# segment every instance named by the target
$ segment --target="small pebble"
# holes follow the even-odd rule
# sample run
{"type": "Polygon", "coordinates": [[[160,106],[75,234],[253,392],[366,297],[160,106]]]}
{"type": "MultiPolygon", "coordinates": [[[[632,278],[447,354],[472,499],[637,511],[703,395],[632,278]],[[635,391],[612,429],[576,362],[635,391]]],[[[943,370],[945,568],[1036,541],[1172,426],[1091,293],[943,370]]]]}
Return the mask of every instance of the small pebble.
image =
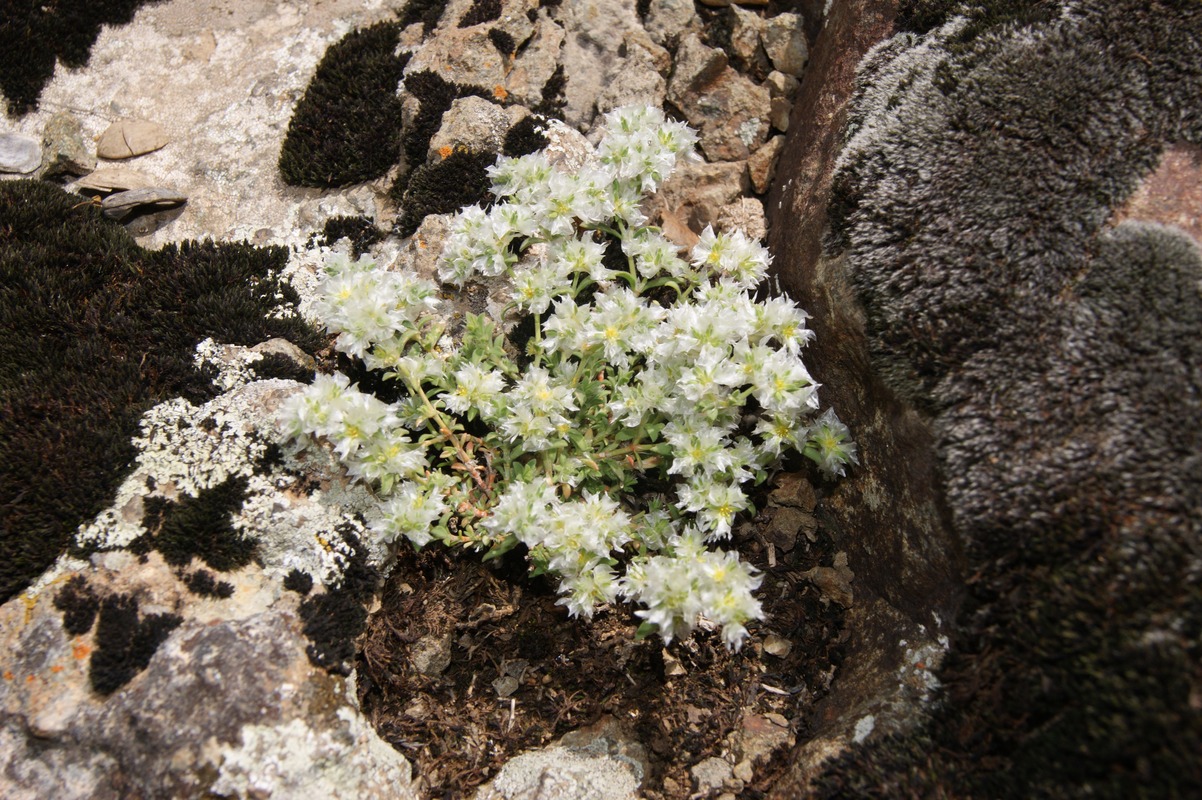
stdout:
{"type": "Polygon", "coordinates": [[[159,187],[138,189],[115,193],[105,198],[102,202],[103,213],[110,218],[120,221],[128,217],[137,210],[153,207],[159,210],[176,206],[186,202],[186,196],[172,190],[159,187]]]}
{"type": "Polygon", "coordinates": [[[169,141],[165,129],[159,124],[141,120],[123,120],[111,124],[100,136],[97,141],[97,155],[102,158],[111,159],[125,159],[155,151],[165,146],[169,141]]]}
{"type": "Polygon", "coordinates": [[[41,165],[42,157],[41,146],[37,139],[30,137],[12,133],[0,133],[0,172],[26,174],[34,171],[41,165]]]}

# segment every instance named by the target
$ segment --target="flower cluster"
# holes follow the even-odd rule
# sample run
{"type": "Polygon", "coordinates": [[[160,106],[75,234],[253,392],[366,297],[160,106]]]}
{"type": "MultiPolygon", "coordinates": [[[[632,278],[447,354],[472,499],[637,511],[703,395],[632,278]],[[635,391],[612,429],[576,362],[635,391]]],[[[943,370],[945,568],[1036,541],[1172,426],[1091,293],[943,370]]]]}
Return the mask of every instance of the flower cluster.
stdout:
{"type": "Polygon", "coordinates": [[[341,349],[401,385],[403,400],[388,405],[350,385],[344,375],[321,377],[286,409],[286,435],[304,444],[323,439],[339,454],[351,475],[375,487],[381,503],[370,528],[388,542],[403,536],[419,548],[434,540],[481,550],[488,559],[524,545],[534,572],[555,575],[569,613],[590,618],[597,606],[624,600],[642,605],[643,631],[657,631],[666,640],[689,634],[703,617],[720,626],[727,645],[737,650],[762,610],[754,595],[761,578],[733,552],[721,549],[739,514],[752,508],[746,487],[766,479],[768,469],[788,450],[800,451],[833,476],[857,458],[846,427],[829,410],[818,417],[818,388],[799,357],[810,336],[805,313],[787,298],[754,299],[771,261],[764,247],[740,233],[705,230],[688,254],[646,223],[640,204],[694,148],[696,134],[651,108],[623,108],[606,115],[607,132],[589,166],[569,174],[553,167],[543,154],[500,159],[490,173],[496,205],[466,208],[454,218],[439,267],[446,284],[502,278],[510,280],[511,312],[528,317],[534,333],[516,356],[488,318],[469,315],[462,336],[451,342],[438,311],[437,286],[405,273],[377,270],[368,260],[331,262],[317,311],[341,349]]]}

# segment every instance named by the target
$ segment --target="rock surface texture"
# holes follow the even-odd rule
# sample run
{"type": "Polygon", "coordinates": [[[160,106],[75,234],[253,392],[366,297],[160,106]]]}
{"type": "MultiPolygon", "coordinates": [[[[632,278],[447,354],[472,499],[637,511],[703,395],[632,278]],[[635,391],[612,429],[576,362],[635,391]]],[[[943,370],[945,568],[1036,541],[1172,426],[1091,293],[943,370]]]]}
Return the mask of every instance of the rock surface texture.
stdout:
{"type": "MultiPolygon", "coordinates": [[[[829,94],[816,94],[808,72],[769,208],[783,281],[818,315],[862,341],[861,356],[882,379],[875,393],[905,401],[933,436],[949,518],[964,543],[971,581],[950,657],[936,674],[948,686],[928,725],[899,739],[865,733],[866,744],[810,788],[822,795],[1080,796],[1191,795],[1202,786],[1197,760],[1187,756],[1202,740],[1199,666],[1202,409],[1199,398],[1202,259],[1196,238],[1178,210],[1196,190],[1196,171],[1186,156],[1199,142],[1202,11],[1193,3],[1071,3],[965,4],[960,17],[933,3],[901,3],[897,33],[867,54],[851,91],[850,62],[823,46],[840,38],[858,50],[880,38],[896,10],[883,2],[832,13],[810,59],[827,65],[829,94]],[[800,118],[828,111],[847,120],[838,134],[800,118]],[[821,297],[839,310],[826,316],[821,297]]],[[[815,352],[816,372],[840,395],[849,353],[815,352]]],[[[781,782],[782,797],[801,790],[806,766],[798,761],[794,784],[781,782]]],[[[818,351],[849,338],[818,327],[818,351]]],[[[864,557],[862,539],[849,561],[859,580],[864,557]]]]}

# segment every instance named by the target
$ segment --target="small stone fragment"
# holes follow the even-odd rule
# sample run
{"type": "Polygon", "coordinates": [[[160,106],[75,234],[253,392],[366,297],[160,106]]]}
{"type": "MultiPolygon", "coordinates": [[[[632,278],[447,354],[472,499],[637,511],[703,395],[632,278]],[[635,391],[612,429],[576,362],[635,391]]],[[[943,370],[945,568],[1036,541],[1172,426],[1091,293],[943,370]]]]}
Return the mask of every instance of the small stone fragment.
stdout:
{"type": "Polygon", "coordinates": [[[91,152],[84,138],[81,124],[70,112],[60,111],[50,117],[43,129],[43,152],[44,176],[64,175],[86,175],[96,168],[96,157],[91,152]]]}
{"type": "Polygon", "coordinates": [[[733,771],[734,776],[745,783],[750,783],[754,776],[753,766],[749,760],[743,760],[734,766],[733,771]]]}
{"type": "Polygon", "coordinates": [[[665,676],[670,677],[675,677],[687,674],[687,670],[680,661],[664,647],[662,654],[665,676]]]}
{"type": "Polygon", "coordinates": [[[120,192],[107,196],[102,202],[103,213],[110,218],[120,221],[140,210],[152,209],[161,210],[177,206],[188,201],[186,196],[172,190],[160,187],[151,187],[120,192]]]}
{"type": "Polygon", "coordinates": [[[763,59],[761,52],[761,39],[766,33],[767,27],[766,20],[756,13],[734,6],[730,37],[731,52],[748,65],[763,59]]]}
{"type": "Polygon", "coordinates": [[[784,136],[776,136],[760,147],[748,158],[748,171],[752,186],[757,193],[762,194],[768,190],[774,177],[777,162],[784,145],[784,136]]]}
{"type": "Polygon", "coordinates": [[[169,141],[166,130],[159,124],[142,120],[121,120],[112,124],[102,133],[97,141],[97,155],[102,158],[119,160],[145,154],[163,148],[169,141]]]}
{"type": "Polygon", "coordinates": [[[823,601],[833,601],[844,607],[851,607],[854,597],[851,587],[851,582],[854,577],[854,572],[848,568],[848,558],[846,552],[840,552],[835,555],[832,567],[816,567],[801,574],[803,578],[808,579],[818,588],[823,601]]]}
{"type": "Polygon", "coordinates": [[[493,681],[492,685],[498,697],[503,698],[507,698],[516,692],[520,685],[518,679],[510,675],[504,675],[493,681]]]}
{"type": "Polygon", "coordinates": [[[277,355],[285,357],[292,361],[299,368],[303,370],[313,370],[317,367],[315,360],[292,342],[282,338],[273,338],[252,347],[250,351],[267,355],[277,355]]]}
{"type": "Polygon", "coordinates": [[[799,473],[781,473],[777,479],[777,484],[770,494],[770,502],[776,505],[795,507],[807,512],[812,512],[817,505],[817,497],[813,485],[799,473]]]}
{"type": "Polygon", "coordinates": [[[724,53],[701,42],[696,35],[691,34],[683,39],[677,54],[677,67],[668,85],[668,99],[682,112],[689,124],[698,130],[701,150],[709,161],[737,161],[746,159],[768,137],[771,100],[769,91],[731,68],[724,53]]]}
{"type": "Polygon", "coordinates": [[[451,661],[452,653],[452,642],[449,634],[444,636],[434,635],[424,636],[415,643],[411,652],[410,659],[415,670],[419,673],[428,677],[436,677],[446,670],[451,661]]]}
{"type": "Polygon", "coordinates": [[[734,777],[731,765],[723,759],[718,757],[710,757],[693,766],[690,770],[696,791],[702,795],[722,789],[726,783],[734,777]]]}
{"type": "Polygon", "coordinates": [[[136,189],[150,188],[154,186],[154,179],[144,173],[124,167],[103,167],[90,173],[76,181],[73,188],[77,190],[90,190],[98,192],[118,192],[136,189]]]}
{"type": "MultiPolygon", "coordinates": [[[[770,655],[782,658],[787,656],[791,652],[792,646],[792,642],[785,638],[775,634],[771,634],[765,637],[763,644],[764,652],[770,655]]],[[[749,780],[744,777],[743,780],[749,780]]]]}
{"type": "Polygon", "coordinates": [[[800,88],[800,81],[795,77],[775,70],[770,72],[764,82],[764,86],[768,88],[772,97],[782,97],[790,100],[794,99],[800,88]]]}
{"type": "Polygon", "coordinates": [[[10,133],[0,133],[0,172],[9,173],[26,174],[32,172],[38,168],[42,161],[41,147],[36,139],[18,134],[10,133]]]}
{"type": "Polygon", "coordinates": [[[798,535],[808,531],[817,530],[817,521],[813,516],[796,508],[783,507],[776,510],[771,521],[764,531],[764,537],[767,542],[772,544],[777,550],[786,553],[792,550],[796,544],[798,535]]]}
{"type": "Polygon", "coordinates": [[[808,48],[802,19],[797,13],[782,13],[768,20],[763,39],[764,47],[775,68],[783,73],[800,78],[808,60],[808,48]]]}
{"type": "Polygon", "coordinates": [[[716,229],[723,232],[740,231],[750,239],[762,241],[766,238],[767,230],[766,216],[763,204],[758,198],[750,197],[741,197],[722,207],[714,223],[716,229]]]}

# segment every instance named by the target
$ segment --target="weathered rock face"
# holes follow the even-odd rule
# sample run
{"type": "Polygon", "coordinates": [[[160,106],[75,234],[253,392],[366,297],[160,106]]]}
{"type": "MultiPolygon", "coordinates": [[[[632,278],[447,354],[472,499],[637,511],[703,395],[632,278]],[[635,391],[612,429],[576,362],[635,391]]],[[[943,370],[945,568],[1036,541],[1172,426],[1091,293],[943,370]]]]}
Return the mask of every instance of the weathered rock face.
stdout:
{"type": "MultiPolygon", "coordinates": [[[[822,790],[834,797],[887,786],[899,797],[936,791],[964,796],[1019,791],[1190,794],[1202,784],[1196,762],[1177,755],[1196,748],[1201,732],[1197,641],[1200,601],[1196,544],[1202,534],[1200,354],[1202,256],[1187,232],[1133,220],[1180,221],[1174,207],[1196,190],[1178,142],[1197,143],[1202,12],[1192,3],[1086,3],[1064,12],[1057,3],[1024,5],[996,15],[981,3],[956,20],[922,3],[908,3],[902,32],[876,48],[862,64],[854,95],[850,71],[867,44],[890,33],[891,3],[833,10],[810,58],[769,212],[782,280],[815,315],[814,371],[839,408],[896,409],[888,437],[914,432],[934,445],[920,482],[944,500],[973,574],[955,648],[940,677],[954,687],[928,728],[892,744],[880,740],[827,775],[822,790]],[[831,116],[847,118],[849,129],[814,122],[831,116]]],[[[904,609],[929,557],[952,552],[901,524],[884,537],[855,537],[849,566],[882,596],[904,609]]],[[[879,428],[853,424],[866,453],[862,481],[877,470],[868,453],[914,453],[870,440],[879,428]]],[[[895,512],[908,501],[890,496],[895,512]]]]}

